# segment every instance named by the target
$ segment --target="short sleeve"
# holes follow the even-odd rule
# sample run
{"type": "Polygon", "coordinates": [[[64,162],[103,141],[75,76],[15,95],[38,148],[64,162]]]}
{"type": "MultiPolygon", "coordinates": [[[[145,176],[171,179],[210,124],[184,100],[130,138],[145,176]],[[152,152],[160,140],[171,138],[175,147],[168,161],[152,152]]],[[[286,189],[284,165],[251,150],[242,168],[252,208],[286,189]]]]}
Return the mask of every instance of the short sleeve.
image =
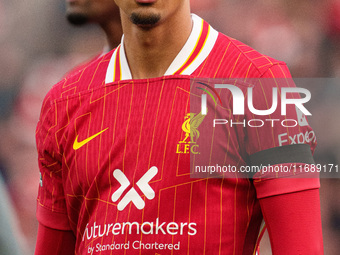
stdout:
{"type": "Polygon", "coordinates": [[[246,130],[246,146],[247,154],[250,155],[250,164],[262,170],[253,176],[255,186],[258,198],[260,198],[282,194],[317,188],[319,187],[319,180],[318,175],[314,172],[308,172],[309,168],[304,165],[314,165],[313,155],[316,144],[316,135],[310,126],[304,113],[306,109],[302,106],[291,102],[288,104],[282,104],[282,98],[293,99],[301,99],[303,95],[298,92],[307,91],[296,87],[286,65],[282,64],[278,64],[271,67],[262,77],[252,89],[252,93],[246,96],[252,98],[251,102],[252,108],[249,107],[249,102],[246,112],[247,125],[246,130]],[[273,112],[264,112],[272,107],[275,109],[275,104],[277,109],[273,112]],[[260,115],[256,110],[262,110],[260,115]]]}
{"type": "Polygon", "coordinates": [[[70,230],[68,219],[66,205],[63,186],[62,171],[62,158],[59,152],[55,137],[55,132],[57,125],[57,121],[56,119],[57,115],[55,105],[51,99],[51,92],[48,93],[44,100],[39,121],[37,125],[36,134],[36,140],[38,155],[38,160],[40,175],[40,182],[37,201],[37,218],[40,223],[48,227],[61,230],[70,230]]]}

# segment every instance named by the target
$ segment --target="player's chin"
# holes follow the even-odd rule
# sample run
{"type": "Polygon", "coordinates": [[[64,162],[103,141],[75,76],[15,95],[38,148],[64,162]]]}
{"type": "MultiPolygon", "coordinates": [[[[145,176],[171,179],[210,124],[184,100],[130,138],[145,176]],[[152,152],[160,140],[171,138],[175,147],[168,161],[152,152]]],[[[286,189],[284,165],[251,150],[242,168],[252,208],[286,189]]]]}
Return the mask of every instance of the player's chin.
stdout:
{"type": "Polygon", "coordinates": [[[160,14],[152,13],[143,13],[135,12],[130,15],[130,19],[132,23],[142,28],[146,28],[145,29],[154,27],[155,26],[159,23],[161,19],[161,15],[160,14]]]}

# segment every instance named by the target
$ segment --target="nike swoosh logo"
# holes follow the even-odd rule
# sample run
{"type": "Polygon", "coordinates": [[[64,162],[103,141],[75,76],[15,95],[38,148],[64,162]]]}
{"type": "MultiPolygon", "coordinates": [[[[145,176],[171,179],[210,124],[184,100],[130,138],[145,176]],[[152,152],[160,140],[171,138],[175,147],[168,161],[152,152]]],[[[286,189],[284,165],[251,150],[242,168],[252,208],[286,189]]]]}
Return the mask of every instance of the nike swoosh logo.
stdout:
{"type": "Polygon", "coordinates": [[[101,133],[105,132],[108,128],[105,129],[95,134],[80,142],[78,142],[78,136],[79,136],[78,134],[74,142],[73,147],[74,150],[77,150],[89,142],[93,139],[100,135],[101,133]]]}

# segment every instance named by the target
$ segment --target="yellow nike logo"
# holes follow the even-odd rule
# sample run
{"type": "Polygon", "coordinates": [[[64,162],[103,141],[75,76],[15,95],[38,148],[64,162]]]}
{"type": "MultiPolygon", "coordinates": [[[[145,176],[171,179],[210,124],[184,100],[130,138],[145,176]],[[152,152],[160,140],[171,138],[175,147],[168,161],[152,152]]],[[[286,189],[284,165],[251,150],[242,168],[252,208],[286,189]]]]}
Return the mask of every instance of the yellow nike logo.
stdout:
{"type": "Polygon", "coordinates": [[[105,129],[95,134],[80,142],[78,142],[78,136],[79,136],[78,134],[74,142],[73,147],[74,150],[77,150],[89,142],[93,139],[98,136],[102,133],[106,131],[108,128],[105,129]]]}

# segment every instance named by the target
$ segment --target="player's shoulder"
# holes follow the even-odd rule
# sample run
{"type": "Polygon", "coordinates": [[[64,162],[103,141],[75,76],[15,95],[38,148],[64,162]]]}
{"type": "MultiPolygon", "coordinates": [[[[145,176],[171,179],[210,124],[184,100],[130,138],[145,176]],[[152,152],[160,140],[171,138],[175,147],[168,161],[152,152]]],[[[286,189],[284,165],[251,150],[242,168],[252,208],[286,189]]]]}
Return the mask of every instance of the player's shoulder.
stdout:
{"type": "Polygon", "coordinates": [[[214,51],[220,60],[220,64],[222,68],[226,68],[232,70],[232,74],[229,76],[242,76],[242,77],[246,74],[253,77],[262,77],[270,69],[274,66],[280,66],[286,68],[286,63],[282,61],[278,60],[266,55],[259,52],[248,45],[238,40],[228,36],[220,32],[217,40],[214,51]]]}
{"type": "Polygon", "coordinates": [[[110,59],[112,55],[113,51],[107,53],[97,57],[87,63],[80,66],[75,69],[71,70],[65,77],[51,88],[47,95],[51,100],[55,100],[64,98],[94,89],[101,86],[105,83],[105,78],[106,72],[110,59]]]}
{"type": "Polygon", "coordinates": [[[65,74],[63,78],[67,78],[75,75],[93,62],[97,61],[100,58],[105,54],[101,52],[93,57],[79,64],[70,70],[65,74]]]}

